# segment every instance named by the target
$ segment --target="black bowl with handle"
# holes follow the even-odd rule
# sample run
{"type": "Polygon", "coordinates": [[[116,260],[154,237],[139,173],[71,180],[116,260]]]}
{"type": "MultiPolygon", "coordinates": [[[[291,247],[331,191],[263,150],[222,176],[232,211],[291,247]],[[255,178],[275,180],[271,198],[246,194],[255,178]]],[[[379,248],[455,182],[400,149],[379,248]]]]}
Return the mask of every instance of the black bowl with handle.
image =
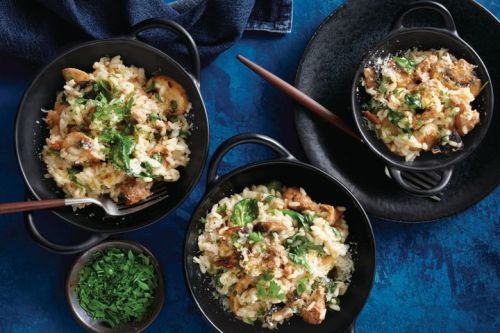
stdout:
{"type": "Polygon", "coordinates": [[[478,54],[463,40],[459,36],[453,19],[449,11],[442,4],[431,1],[420,1],[412,3],[399,14],[393,25],[390,33],[370,50],[364,58],[354,77],[351,94],[351,102],[353,114],[356,125],[369,149],[388,164],[388,168],[392,178],[404,189],[413,194],[427,196],[441,192],[448,183],[453,173],[453,166],[463,160],[475,150],[487,133],[493,114],[493,106],[494,102],[493,89],[487,69],[478,54]],[[411,162],[406,162],[404,158],[391,152],[382,141],[378,139],[374,131],[370,130],[365,119],[362,114],[362,105],[370,99],[361,84],[361,80],[365,66],[376,58],[391,55],[395,55],[413,48],[424,50],[446,48],[452,54],[458,58],[462,58],[477,67],[475,71],[482,83],[487,83],[472,105],[480,114],[480,122],[472,131],[462,138],[463,144],[463,149],[452,153],[442,154],[423,153],[411,162]],[[431,10],[438,13],[444,19],[445,28],[425,27],[417,27],[407,28],[403,26],[403,20],[408,14],[421,9],[431,10]],[[401,170],[420,172],[437,171],[442,172],[441,181],[435,186],[428,189],[417,189],[406,181],[401,175],[401,170]]]}
{"type": "Polygon", "coordinates": [[[212,157],[208,171],[206,192],[193,214],[186,233],[184,252],[184,265],[186,282],[191,295],[203,316],[219,332],[269,332],[269,330],[242,322],[222,306],[221,300],[214,297],[215,289],[208,274],[201,273],[199,266],[192,259],[199,254],[197,239],[204,225],[198,221],[205,216],[212,206],[224,197],[241,191],[248,186],[267,183],[272,180],[277,180],[285,185],[303,187],[315,201],[344,206],[346,207],[346,220],[349,227],[347,242],[351,244],[355,270],[346,294],[340,298],[341,308],[340,312],[329,311],[321,325],[312,325],[305,323],[300,317],[295,316],[277,328],[274,332],[299,332],[320,333],[345,332],[348,328],[353,329],[355,319],[363,307],[371,290],[375,269],[375,247],[373,234],[369,219],[360,204],[347,188],[334,178],[317,168],[299,161],[280,144],[269,137],[257,134],[241,134],[227,140],[219,146],[212,157]],[[259,162],[243,166],[223,176],[217,176],[217,168],[224,155],[233,148],[239,145],[248,143],[259,144],[269,147],[280,156],[275,159],[259,162]]]}
{"type": "Polygon", "coordinates": [[[108,240],[92,247],[80,255],[75,261],[70,269],[66,280],[65,293],[67,302],[70,308],[71,313],[80,326],[89,332],[100,333],[136,333],[145,330],[156,318],[159,314],[164,303],[165,297],[165,289],[163,275],[158,261],[155,257],[147,248],[140,244],[135,242],[123,240],[108,240]],[[145,254],[149,259],[154,268],[158,281],[158,285],[153,293],[153,300],[142,320],[127,323],[111,328],[100,320],[94,319],[80,306],[78,295],[76,289],[79,283],[80,273],[83,267],[93,260],[93,256],[98,252],[108,250],[112,248],[116,248],[124,250],[130,250],[137,253],[145,254]]]}
{"type": "Polygon", "coordinates": [[[168,196],[158,203],[136,213],[120,217],[108,217],[100,207],[88,206],[75,212],[69,207],[54,209],[53,212],[64,220],[94,233],[88,240],[80,244],[70,245],[56,244],[42,235],[35,225],[32,213],[25,214],[28,231],[39,244],[51,251],[66,254],[80,252],[103,240],[111,234],[130,231],[150,225],[175,209],[187,196],[192,191],[200,176],[206,160],[209,138],[209,128],[206,110],[200,91],[200,63],[199,56],[195,43],[187,31],[175,22],[162,19],[148,19],[132,27],[131,35],[103,40],[97,40],[79,44],[64,52],[43,68],[28,87],[20,103],[15,124],[15,147],[19,166],[28,190],[27,196],[36,199],[50,199],[63,198],[64,194],[52,179],[48,179],[46,166],[41,157],[41,152],[49,133],[43,119],[45,115],[40,109],[51,109],[55,101],[56,93],[62,89],[64,82],[60,71],[66,67],[75,67],[89,72],[94,62],[105,56],[120,55],[125,64],[144,68],[147,76],[153,74],[164,74],[170,76],[183,86],[192,104],[192,108],[188,117],[193,129],[187,140],[191,152],[189,164],[184,168],[180,168],[181,176],[177,182],[168,183],[168,196]],[[190,72],[169,56],[158,49],[140,41],[138,36],[143,31],[152,28],[163,28],[176,35],[186,45],[191,63],[190,72]]]}

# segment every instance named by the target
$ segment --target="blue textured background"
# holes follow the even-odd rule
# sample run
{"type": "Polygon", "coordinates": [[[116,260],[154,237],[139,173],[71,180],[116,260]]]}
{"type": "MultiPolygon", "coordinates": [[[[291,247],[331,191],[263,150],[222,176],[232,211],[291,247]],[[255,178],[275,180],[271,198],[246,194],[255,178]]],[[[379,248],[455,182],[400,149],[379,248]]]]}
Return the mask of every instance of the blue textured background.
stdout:
{"type": "MultiPolygon", "coordinates": [[[[377,242],[377,273],[372,294],[357,321],[357,332],[500,332],[499,312],[500,272],[499,254],[500,187],[466,212],[432,224],[408,225],[372,220],[377,242]]],[[[234,55],[241,53],[291,82],[305,45],[320,22],[342,2],[337,0],[319,1],[295,0],[293,33],[284,37],[247,33],[239,43],[203,70],[202,91],[209,113],[211,129],[210,154],[225,139],[239,132],[254,131],[274,136],[299,157],[303,157],[294,129],[291,102],[236,61],[234,55]]],[[[43,251],[27,235],[20,214],[0,215],[0,332],[81,332],[70,314],[63,295],[65,275],[75,256],[60,256],[43,251]]],[[[184,204],[168,218],[147,229],[127,234],[124,238],[137,240],[152,250],[162,265],[167,286],[167,300],[160,315],[147,332],[205,332],[211,330],[196,310],[185,289],[181,265],[184,230],[193,208],[202,195],[205,186],[203,180],[184,204]]],[[[12,128],[18,102],[36,69],[11,59],[2,59],[0,66],[0,185],[0,201],[22,200],[24,189],[14,156],[12,128]]],[[[239,148],[227,156],[220,172],[225,172],[244,163],[271,156],[269,152],[259,147],[250,146],[239,148]]],[[[56,238],[69,242],[83,239],[84,233],[62,223],[48,214],[40,213],[40,223],[56,238]]],[[[500,1],[482,0],[483,4],[499,17],[500,1]]]]}

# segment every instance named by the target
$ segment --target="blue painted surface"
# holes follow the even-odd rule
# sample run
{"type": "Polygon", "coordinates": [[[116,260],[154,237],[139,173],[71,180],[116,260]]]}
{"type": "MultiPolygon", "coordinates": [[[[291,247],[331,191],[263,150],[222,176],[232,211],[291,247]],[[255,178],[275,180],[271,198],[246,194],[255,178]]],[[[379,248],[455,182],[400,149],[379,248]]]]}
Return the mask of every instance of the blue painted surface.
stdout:
{"type": "MultiPolygon", "coordinates": [[[[499,252],[500,187],[466,212],[432,224],[406,225],[373,220],[377,243],[377,273],[372,294],[357,322],[357,332],[500,332],[499,308],[500,274],[499,252]]],[[[292,105],[290,101],[237,62],[234,57],[240,52],[289,81],[293,81],[295,71],[305,45],[319,23],[342,2],[337,0],[317,1],[295,0],[293,34],[281,37],[248,34],[235,46],[203,70],[202,91],[209,113],[211,128],[210,155],[223,140],[239,132],[254,131],[274,136],[298,156],[303,156],[298,143],[291,115],[292,105]]],[[[20,214],[0,215],[0,332],[82,332],[70,315],[63,293],[65,275],[74,258],[51,254],[38,247],[27,235],[20,214]]],[[[211,330],[196,310],[185,289],[181,262],[184,231],[191,212],[205,190],[203,180],[182,206],[168,218],[147,229],[127,234],[124,238],[136,240],[147,246],[158,258],[163,268],[167,287],[166,303],[160,315],[147,332],[206,332],[211,330]]],[[[0,201],[22,200],[24,189],[14,156],[12,127],[18,102],[35,69],[10,59],[2,59],[0,66],[0,185],[0,201]]],[[[225,172],[245,163],[272,155],[261,147],[249,146],[239,148],[227,156],[220,172],[225,172]]],[[[69,242],[83,239],[84,233],[66,225],[47,214],[39,214],[40,223],[56,238],[69,242]]],[[[499,17],[500,1],[482,0],[483,4],[499,17]]]]}

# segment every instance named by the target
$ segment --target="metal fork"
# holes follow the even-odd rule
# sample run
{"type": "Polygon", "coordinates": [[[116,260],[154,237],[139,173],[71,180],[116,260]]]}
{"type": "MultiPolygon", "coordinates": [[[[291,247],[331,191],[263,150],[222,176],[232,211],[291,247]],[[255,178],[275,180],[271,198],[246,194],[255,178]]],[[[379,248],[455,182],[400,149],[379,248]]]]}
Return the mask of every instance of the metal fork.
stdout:
{"type": "Polygon", "coordinates": [[[66,206],[70,206],[84,204],[94,204],[102,207],[108,216],[122,216],[134,213],[156,204],[167,197],[167,185],[163,182],[160,186],[153,187],[151,196],[133,205],[118,204],[108,197],[92,198],[73,198],[61,199],[39,200],[19,202],[5,203],[0,204],[0,214],[36,210],[52,208],[66,206]]]}
{"type": "MultiPolygon", "coordinates": [[[[416,172],[402,171],[401,174],[404,179],[411,185],[418,189],[430,189],[434,187],[439,183],[441,179],[441,175],[437,172],[416,172]]],[[[442,192],[435,195],[429,196],[425,198],[427,198],[434,201],[439,202],[443,196],[442,192]]],[[[392,179],[389,171],[387,167],[385,167],[384,173],[388,178],[392,179]]]]}

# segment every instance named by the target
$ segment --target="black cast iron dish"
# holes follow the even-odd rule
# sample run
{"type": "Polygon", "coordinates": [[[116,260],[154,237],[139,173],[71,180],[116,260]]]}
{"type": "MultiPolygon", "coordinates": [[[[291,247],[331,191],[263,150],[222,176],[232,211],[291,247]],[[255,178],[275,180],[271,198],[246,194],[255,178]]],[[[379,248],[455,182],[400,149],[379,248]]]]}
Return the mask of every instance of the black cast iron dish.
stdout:
{"type": "Polygon", "coordinates": [[[301,186],[317,201],[342,205],[347,208],[346,217],[349,227],[348,241],[354,247],[353,256],[355,268],[351,284],[347,292],[341,299],[341,312],[328,312],[323,323],[317,326],[306,324],[300,317],[296,316],[276,329],[275,332],[306,332],[310,333],[323,332],[343,332],[354,324],[354,320],[363,307],[370,292],[374,276],[375,262],[375,251],[373,235],[369,219],[360,204],[347,188],[335,179],[319,169],[299,161],[277,142],[271,138],[257,134],[242,134],[227,140],[217,149],[210,163],[207,180],[207,191],[192,216],[185,238],[184,259],[185,276],[190,293],[202,314],[214,328],[221,332],[270,332],[257,325],[248,325],[237,319],[229,312],[224,310],[220,301],[214,297],[215,290],[211,284],[211,278],[206,274],[202,274],[198,265],[193,262],[193,257],[199,254],[197,242],[199,232],[204,226],[198,222],[216,202],[228,195],[242,191],[245,186],[266,183],[272,180],[278,180],[286,185],[301,186]],[[279,158],[255,163],[241,167],[220,178],[217,174],[217,168],[223,156],[234,147],[246,143],[255,143],[265,145],[278,153],[279,158]]]}
{"type": "MultiPolygon", "coordinates": [[[[366,147],[351,140],[302,108],[297,108],[295,115],[296,127],[304,150],[311,163],[337,178],[350,189],[370,214],[388,220],[403,222],[421,222],[434,220],[457,213],[475,204],[496,188],[500,183],[500,139],[500,115],[495,111],[488,132],[479,146],[462,162],[454,165],[453,175],[439,202],[412,195],[403,190],[392,180],[385,176],[384,169],[387,163],[366,147]]],[[[351,88],[354,76],[363,58],[372,47],[389,34],[395,15],[403,9],[409,0],[372,1],[368,0],[348,0],[344,5],[336,9],[317,29],[305,50],[297,71],[295,86],[355,126],[352,120],[351,99],[351,88]]],[[[497,88],[500,84],[500,64],[498,60],[500,44],[492,42],[495,36],[500,35],[500,23],[498,19],[475,1],[469,0],[458,1],[442,0],[443,4],[450,10],[461,37],[471,45],[481,56],[491,76],[491,85],[497,88]]],[[[438,13],[428,10],[418,10],[405,18],[405,26],[417,27],[428,26],[443,27],[443,19],[438,13]]],[[[482,122],[473,131],[481,131],[482,122]]]]}
{"type": "Polygon", "coordinates": [[[427,196],[441,192],[450,180],[453,170],[453,165],[461,161],[474,151],[487,133],[493,114],[493,91],[491,81],[487,70],[482,60],[472,48],[459,37],[451,14],[443,5],[432,1],[419,1],[411,4],[396,19],[388,36],[371,49],[361,63],[355,75],[352,87],[351,100],[354,119],[359,131],[368,147],[388,164],[392,178],[403,188],[413,194],[427,196]],[[368,64],[374,62],[376,58],[399,54],[413,48],[424,50],[445,48],[458,58],[462,58],[477,66],[476,73],[483,83],[489,82],[473,104],[480,114],[480,124],[473,129],[469,134],[463,137],[464,149],[446,154],[433,154],[429,152],[424,153],[411,162],[405,162],[404,158],[391,152],[385,145],[367,125],[367,121],[362,114],[362,105],[370,99],[361,85],[363,70],[368,64]],[[403,23],[404,18],[409,14],[420,9],[430,9],[439,13],[445,21],[445,28],[404,28],[403,23]],[[401,175],[401,170],[418,171],[430,171],[443,170],[441,181],[434,187],[430,189],[417,189],[405,181],[401,175]]]}
{"type": "Polygon", "coordinates": [[[88,331],[99,333],[125,333],[140,332],[148,327],[155,319],[158,315],[163,305],[165,297],[163,277],[158,261],[150,251],[139,243],[128,241],[115,240],[103,242],[89,249],[78,257],[72,266],[67,276],[65,292],[67,301],[73,316],[80,325],[88,331]],[[158,286],[155,291],[154,300],[143,319],[137,322],[133,322],[112,328],[105,325],[100,321],[92,319],[81,307],[75,289],[78,284],[80,272],[83,266],[89,262],[97,251],[102,251],[109,248],[117,248],[124,249],[146,254],[151,258],[151,262],[155,269],[158,280],[158,286]]]}
{"type": "Polygon", "coordinates": [[[52,210],[55,214],[70,223],[96,233],[84,243],[70,246],[56,244],[47,239],[37,230],[31,213],[26,214],[26,223],[29,231],[35,240],[45,248],[60,253],[74,253],[82,251],[106,238],[109,234],[129,231],[150,225],[176,208],[193,189],[202,171],[206,158],[209,139],[207,113],[199,90],[200,62],[195,43],[187,31],[175,22],[161,19],[148,19],[134,26],[130,36],[120,37],[103,40],[96,40],[78,45],[66,51],[41,70],[26,91],[20,104],[15,125],[15,145],[18,162],[30,196],[39,199],[62,198],[63,194],[53,180],[45,178],[46,167],[40,156],[48,131],[43,120],[44,115],[40,108],[50,109],[54,102],[56,92],[60,90],[63,84],[61,69],[68,67],[73,67],[90,70],[94,61],[104,56],[121,55],[125,64],[143,67],[148,75],[152,73],[163,73],[175,79],[184,87],[192,103],[192,110],[189,118],[192,124],[192,132],[187,140],[191,152],[191,160],[186,168],[181,169],[181,178],[176,182],[168,185],[168,197],[156,204],[142,211],[119,218],[107,218],[101,208],[90,206],[76,212],[69,207],[52,210]],[[187,47],[192,65],[192,74],[188,73],[183,67],[163,52],[138,40],[138,33],[151,28],[165,28],[176,34],[187,47]]]}

